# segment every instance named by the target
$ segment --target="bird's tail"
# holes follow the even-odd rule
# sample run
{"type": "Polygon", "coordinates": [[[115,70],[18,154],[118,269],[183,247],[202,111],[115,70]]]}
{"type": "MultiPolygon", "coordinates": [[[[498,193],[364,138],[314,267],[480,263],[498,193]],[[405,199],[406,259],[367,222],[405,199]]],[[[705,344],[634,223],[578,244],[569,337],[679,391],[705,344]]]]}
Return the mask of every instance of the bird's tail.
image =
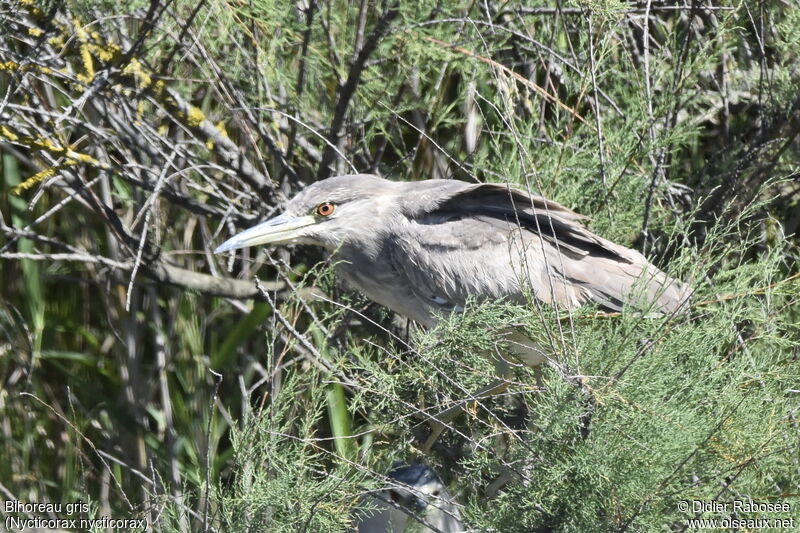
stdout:
{"type": "Polygon", "coordinates": [[[590,293],[591,300],[610,310],[619,311],[624,307],[647,312],[655,312],[663,314],[672,314],[687,304],[693,291],[687,284],[670,277],[637,253],[635,259],[629,263],[617,261],[609,258],[602,259],[608,263],[595,270],[594,279],[583,287],[590,293]],[[596,277],[604,277],[601,281],[596,277]]]}

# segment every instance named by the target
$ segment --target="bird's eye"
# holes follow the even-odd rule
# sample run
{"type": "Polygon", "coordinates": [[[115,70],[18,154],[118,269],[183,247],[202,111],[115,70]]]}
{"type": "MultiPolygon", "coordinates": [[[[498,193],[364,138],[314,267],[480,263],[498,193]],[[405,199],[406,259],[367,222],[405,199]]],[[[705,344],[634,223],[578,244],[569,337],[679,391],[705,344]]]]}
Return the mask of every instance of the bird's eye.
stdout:
{"type": "Polygon", "coordinates": [[[325,202],[317,206],[316,211],[318,215],[322,216],[327,217],[333,214],[335,210],[335,204],[329,202],[325,202]]]}

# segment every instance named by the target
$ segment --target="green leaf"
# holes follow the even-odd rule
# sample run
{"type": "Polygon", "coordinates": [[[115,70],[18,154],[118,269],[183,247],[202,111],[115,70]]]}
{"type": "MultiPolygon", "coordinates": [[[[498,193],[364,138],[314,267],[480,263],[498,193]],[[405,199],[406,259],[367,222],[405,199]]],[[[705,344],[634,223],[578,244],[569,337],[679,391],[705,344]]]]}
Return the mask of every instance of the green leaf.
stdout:
{"type": "Polygon", "coordinates": [[[94,366],[96,361],[96,357],[92,355],[80,352],[56,350],[43,350],[40,355],[42,359],[53,359],[73,361],[81,363],[90,366],[94,366]]]}
{"type": "Polygon", "coordinates": [[[253,310],[238,323],[227,336],[218,350],[212,356],[212,368],[218,369],[224,368],[229,365],[237,347],[245,342],[257,329],[261,325],[265,322],[271,311],[271,307],[267,304],[263,302],[259,302],[254,305],[253,310]]]}
{"type": "Polygon", "coordinates": [[[353,437],[351,420],[347,408],[347,403],[343,388],[341,384],[335,383],[330,385],[326,396],[327,402],[327,407],[332,434],[337,454],[342,457],[349,460],[355,460],[356,456],[356,442],[353,437]]]}

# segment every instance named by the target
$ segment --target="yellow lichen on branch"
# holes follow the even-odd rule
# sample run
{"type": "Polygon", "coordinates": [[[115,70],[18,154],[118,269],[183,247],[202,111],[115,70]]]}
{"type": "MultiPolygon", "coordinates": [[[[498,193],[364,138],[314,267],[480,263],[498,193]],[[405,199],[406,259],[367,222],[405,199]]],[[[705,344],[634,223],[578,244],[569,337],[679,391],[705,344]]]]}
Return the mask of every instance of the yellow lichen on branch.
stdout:
{"type": "Polygon", "coordinates": [[[16,195],[49,178],[55,175],[57,171],[70,166],[74,166],[82,163],[104,169],[109,169],[108,165],[101,164],[98,160],[87,154],[76,152],[70,149],[55,147],[48,151],[60,152],[64,152],[64,156],[67,158],[62,164],[50,167],[38,172],[21,183],[12,188],[10,192],[16,195]]]}
{"type": "MultiPolygon", "coordinates": [[[[225,127],[224,121],[219,121],[215,126],[219,131],[222,136],[226,138],[229,138],[227,131],[225,127]]],[[[214,146],[213,139],[209,138],[206,143],[206,147],[210,150],[213,150],[214,146]]]]}
{"type": "Polygon", "coordinates": [[[78,74],[77,77],[80,81],[87,83],[91,82],[94,78],[95,74],[93,61],[89,43],[89,36],[79,20],[76,18],[72,20],[76,35],[80,43],[79,49],[85,73],[84,75],[78,74]]]}
{"type": "Polygon", "coordinates": [[[107,166],[101,164],[98,160],[91,156],[87,154],[73,151],[74,150],[67,150],[65,155],[70,159],[76,162],[85,163],[97,167],[103,168],[107,168],[107,166]]]}
{"type": "MultiPolygon", "coordinates": [[[[156,73],[150,70],[144,62],[136,57],[130,57],[122,64],[123,50],[119,44],[107,39],[98,31],[91,31],[91,24],[83,24],[77,16],[62,23],[52,21],[52,29],[48,29],[47,42],[56,48],[61,47],[60,57],[70,61],[60,72],[66,75],[71,75],[84,84],[93,83],[98,71],[107,70],[116,74],[111,88],[129,98],[137,98],[137,91],[145,91],[172,114],[173,118],[190,128],[199,129],[206,137],[206,146],[212,151],[220,141],[211,131],[216,130],[222,139],[229,139],[222,122],[212,126],[201,109],[185,101],[176,93],[171,92],[166,82],[158,78],[156,73]]],[[[25,138],[17,142],[34,150],[38,149],[79,162],[101,167],[100,163],[90,156],[68,150],[45,138],[25,138]]],[[[15,72],[31,70],[37,70],[43,74],[54,74],[52,69],[32,64],[20,64],[12,61],[0,62],[0,72],[5,71],[15,72]]],[[[136,107],[135,121],[139,124],[144,121],[146,107],[142,98],[136,107]]],[[[6,129],[2,136],[10,140],[19,134],[6,129]]],[[[32,35],[44,35],[44,30],[34,27],[28,32],[32,35]]],[[[161,135],[168,133],[168,128],[162,125],[158,130],[161,135]]],[[[36,3],[32,0],[26,0],[22,4],[30,7],[36,3]]]]}
{"type": "Polygon", "coordinates": [[[53,70],[48,67],[30,63],[22,65],[12,61],[6,61],[4,62],[0,62],[0,72],[4,71],[11,72],[17,71],[26,72],[36,70],[43,74],[52,74],[53,70]]]}
{"type": "Polygon", "coordinates": [[[102,169],[109,169],[108,165],[100,163],[97,159],[87,154],[76,151],[69,147],[64,147],[47,138],[37,138],[21,135],[4,125],[0,125],[0,138],[12,143],[26,147],[33,151],[39,150],[47,152],[53,155],[66,158],[64,162],[59,165],[47,168],[35,174],[11,189],[12,194],[17,194],[52,176],[61,168],[81,164],[85,164],[102,169]]]}
{"type": "Polygon", "coordinates": [[[142,66],[140,62],[135,58],[131,58],[127,65],[123,68],[123,73],[134,77],[134,78],[142,89],[147,88],[152,84],[152,77],[142,66]]]}
{"type": "MultiPolygon", "coordinates": [[[[21,194],[19,193],[30,188],[36,184],[49,178],[55,175],[57,167],[49,167],[35,174],[19,184],[11,188],[10,192],[15,195],[21,194]]],[[[68,164],[75,164],[72,162],[68,162],[68,164]]]]}
{"type": "Polygon", "coordinates": [[[187,124],[191,127],[196,127],[200,126],[205,119],[205,115],[198,107],[191,105],[188,112],[187,117],[187,124]]]}
{"type": "Polygon", "coordinates": [[[7,126],[0,125],[0,136],[1,136],[8,140],[13,142],[18,140],[19,137],[13,132],[6,127],[7,126]]]}
{"type": "Polygon", "coordinates": [[[75,152],[71,150],[67,150],[66,156],[69,158],[61,164],[46,168],[38,172],[14,187],[9,191],[13,194],[17,195],[39,183],[55,175],[57,171],[70,166],[75,166],[82,162],[92,164],[96,166],[101,166],[97,160],[88,155],[75,152]]]}

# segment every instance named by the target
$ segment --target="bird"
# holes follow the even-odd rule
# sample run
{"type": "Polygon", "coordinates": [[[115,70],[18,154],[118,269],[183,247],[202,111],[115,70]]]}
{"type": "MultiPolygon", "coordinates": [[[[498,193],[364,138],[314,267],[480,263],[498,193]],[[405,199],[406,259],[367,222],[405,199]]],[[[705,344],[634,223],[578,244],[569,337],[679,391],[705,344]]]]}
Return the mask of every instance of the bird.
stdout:
{"type": "Polygon", "coordinates": [[[465,531],[458,505],[436,472],[430,466],[420,463],[408,465],[398,464],[388,473],[388,486],[376,492],[371,492],[364,495],[354,513],[355,528],[358,533],[398,533],[409,530],[424,532],[456,533],[465,531]]]}
{"type": "Polygon", "coordinates": [[[332,177],[308,185],[289,201],[282,214],[235,235],[216,248],[217,253],[263,244],[308,244],[320,246],[332,254],[339,276],[372,300],[424,326],[433,327],[447,314],[463,311],[468,299],[526,304],[530,297],[544,304],[570,310],[592,303],[605,311],[622,311],[625,306],[672,314],[688,300],[692,289],[653,266],[641,253],[598,236],[583,225],[587,218],[556,202],[504,184],[466,182],[454,180],[391,181],[374,175],[357,174],[332,177]]]}
{"type": "MultiPolygon", "coordinates": [[[[503,301],[514,304],[543,304],[570,311],[591,303],[603,311],[621,312],[625,307],[657,314],[677,313],[691,297],[691,287],[659,270],[640,253],[595,234],[583,225],[589,219],[554,201],[505,184],[436,179],[415,181],[393,181],[365,173],[331,177],[313,183],[300,190],[287,204],[283,213],[232,236],[215,250],[215,254],[263,244],[309,244],[323,247],[330,253],[339,276],[374,301],[430,329],[446,316],[464,311],[469,301],[503,301]]],[[[543,347],[513,325],[497,332],[509,355],[535,370],[538,381],[543,363],[558,365],[554,348],[543,347]]],[[[448,423],[465,408],[460,403],[428,418],[432,431],[422,450],[429,450],[448,423]]],[[[500,379],[469,396],[469,401],[478,401],[506,390],[507,383],[500,379]]],[[[511,365],[504,355],[491,355],[498,375],[506,375],[511,365]]]]}

